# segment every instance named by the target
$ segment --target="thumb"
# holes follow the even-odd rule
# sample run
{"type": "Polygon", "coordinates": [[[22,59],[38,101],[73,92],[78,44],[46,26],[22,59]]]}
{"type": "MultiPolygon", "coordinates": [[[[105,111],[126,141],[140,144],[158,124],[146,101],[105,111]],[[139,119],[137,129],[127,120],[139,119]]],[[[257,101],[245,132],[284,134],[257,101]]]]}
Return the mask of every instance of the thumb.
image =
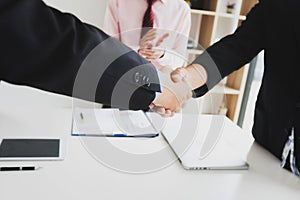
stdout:
{"type": "Polygon", "coordinates": [[[171,80],[175,83],[177,83],[185,80],[186,76],[187,76],[186,71],[184,68],[179,68],[175,69],[173,72],[172,70],[170,77],[171,75],[171,80]]]}

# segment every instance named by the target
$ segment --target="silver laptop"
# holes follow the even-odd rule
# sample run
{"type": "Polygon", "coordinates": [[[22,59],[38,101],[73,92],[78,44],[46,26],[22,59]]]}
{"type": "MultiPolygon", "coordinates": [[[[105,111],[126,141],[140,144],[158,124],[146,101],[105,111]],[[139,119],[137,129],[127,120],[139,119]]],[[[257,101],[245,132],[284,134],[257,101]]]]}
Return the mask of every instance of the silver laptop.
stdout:
{"type": "Polygon", "coordinates": [[[178,158],[184,168],[190,170],[241,170],[248,169],[249,167],[248,163],[243,160],[238,149],[234,149],[230,142],[232,141],[229,137],[234,137],[238,134],[243,134],[241,129],[226,117],[218,115],[206,115],[184,114],[176,114],[173,118],[166,119],[161,134],[169,145],[178,158]]]}

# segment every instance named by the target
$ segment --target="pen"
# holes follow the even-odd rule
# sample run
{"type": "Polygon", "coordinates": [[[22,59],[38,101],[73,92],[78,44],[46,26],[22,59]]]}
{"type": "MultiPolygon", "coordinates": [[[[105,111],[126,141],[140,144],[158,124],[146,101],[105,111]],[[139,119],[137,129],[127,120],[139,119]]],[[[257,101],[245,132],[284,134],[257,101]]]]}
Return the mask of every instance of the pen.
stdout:
{"type": "Polygon", "coordinates": [[[82,120],[84,119],[83,115],[84,114],[80,113],[80,116],[82,120]]]}
{"type": "Polygon", "coordinates": [[[28,166],[21,166],[19,167],[0,167],[0,171],[34,171],[39,169],[42,167],[28,166]]]}
{"type": "Polygon", "coordinates": [[[113,134],[87,134],[75,133],[70,134],[73,136],[82,136],[99,137],[127,137],[144,138],[150,138],[155,137],[159,135],[158,133],[152,133],[137,135],[129,135],[121,133],[113,134]]]}
{"type": "Polygon", "coordinates": [[[102,135],[98,134],[92,134],[72,133],[72,136],[85,136],[100,137],[128,137],[128,135],[126,134],[121,133],[113,134],[100,134],[102,135]]]}

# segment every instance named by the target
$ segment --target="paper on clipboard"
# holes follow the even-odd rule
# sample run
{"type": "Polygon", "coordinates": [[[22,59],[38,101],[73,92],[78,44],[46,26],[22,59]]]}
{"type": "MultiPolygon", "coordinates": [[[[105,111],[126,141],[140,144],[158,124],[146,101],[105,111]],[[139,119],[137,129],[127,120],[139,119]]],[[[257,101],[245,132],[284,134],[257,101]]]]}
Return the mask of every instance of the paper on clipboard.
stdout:
{"type": "Polygon", "coordinates": [[[120,137],[154,137],[158,135],[158,133],[149,121],[143,111],[120,111],[117,109],[95,109],[79,108],[75,108],[73,114],[72,136],[87,136],[120,137]]]}

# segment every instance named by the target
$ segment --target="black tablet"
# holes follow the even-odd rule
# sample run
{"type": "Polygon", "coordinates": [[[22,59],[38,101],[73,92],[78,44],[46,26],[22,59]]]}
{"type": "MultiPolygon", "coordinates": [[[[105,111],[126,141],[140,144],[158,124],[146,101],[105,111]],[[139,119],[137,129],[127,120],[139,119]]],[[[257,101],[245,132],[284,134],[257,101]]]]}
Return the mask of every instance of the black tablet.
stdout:
{"type": "Polygon", "coordinates": [[[50,138],[52,139],[46,138],[5,138],[0,140],[1,144],[0,145],[0,160],[44,160],[63,159],[63,146],[60,138],[50,138]]]}

